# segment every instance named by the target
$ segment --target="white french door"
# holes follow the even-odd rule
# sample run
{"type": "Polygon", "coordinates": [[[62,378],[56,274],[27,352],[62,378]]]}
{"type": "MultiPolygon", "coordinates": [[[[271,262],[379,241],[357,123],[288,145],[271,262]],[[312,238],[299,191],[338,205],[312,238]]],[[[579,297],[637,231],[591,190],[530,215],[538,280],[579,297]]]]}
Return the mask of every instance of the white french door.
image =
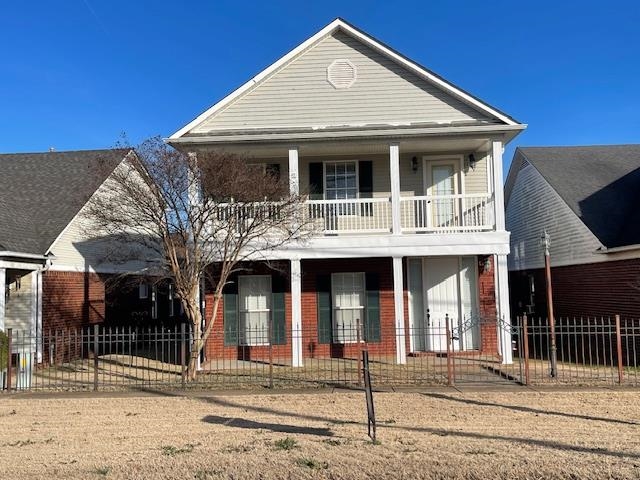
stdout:
{"type": "Polygon", "coordinates": [[[479,348],[479,334],[477,308],[478,303],[476,257],[432,257],[423,259],[423,266],[424,330],[425,336],[423,344],[427,351],[446,351],[446,318],[448,315],[451,332],[455,334],[452,344],[452,350],[470,350],[479,348]]]}
{"type": "Polygon", "coordinates": [[[457,210],[457,203],[454,197],[458,192],[458,179],[456,161],[433,161],[428,163],[429,165],[425,188],[427,195],[432,196],[429,215],[431,226],[436,227],[444,227],[456,225],[457,210]]]}

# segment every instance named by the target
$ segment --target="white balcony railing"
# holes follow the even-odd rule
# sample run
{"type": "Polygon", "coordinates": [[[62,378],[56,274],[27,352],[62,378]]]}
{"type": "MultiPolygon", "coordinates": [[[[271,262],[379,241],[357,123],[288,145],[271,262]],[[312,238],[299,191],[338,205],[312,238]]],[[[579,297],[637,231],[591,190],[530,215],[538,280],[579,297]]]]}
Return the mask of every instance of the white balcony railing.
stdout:
{"type": "Polygon", "coordinates": [[[493,200],[491,194],[467,195],[456,194],[456,195],[401,197],[401,227],[403,233],[435,232],[442,233],[469,232],[493,230],[494,226],[493,215],[493,200]]]}
{"type": "Polygon", "coordinates": [[[338,200],[310,200],[305,202],[303,211],[305,216],[305,223],[309,222],[314,225],[316,229],[326,235],[370,233],[387,233],[391,231],[392,220],[391,213],[391,203],[389,198],[362,198],[358,199],[338,200]]]}
{"type": "MultiPolygon", "coordinates": [[[[295,215],[294,211],[300,208],[303,223],[311,226],[313,231],[321,235],[347,235],[388,233],[392,232],[392,205],[390,197],[335,200],[309,200],[298,206],[290,205],[285,207],[277,202],[260,202],[245,204],[230,204],[220,205],[216,216],[218,220],[226,223],[233,222],[234,228],[240,232],[244,230],[256,219],[268,218],[275,223],[284,216],[295,215]]],[[[448,233],[485,231],[494,229],[493,210],[493,198],[491,194],[469,195],[458,195],[400,197],[400,221],[402,233],[448,233]]]]}

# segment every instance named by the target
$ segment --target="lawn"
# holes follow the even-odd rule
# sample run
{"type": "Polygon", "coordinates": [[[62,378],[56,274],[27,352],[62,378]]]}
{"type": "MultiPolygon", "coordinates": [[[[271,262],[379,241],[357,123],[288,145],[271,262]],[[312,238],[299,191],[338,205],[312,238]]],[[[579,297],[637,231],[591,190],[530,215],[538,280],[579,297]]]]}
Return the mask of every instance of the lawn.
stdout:
{"type": "Polygon", "coordinates": [[[6,395],[0,397],[0,457],[3,478],[152,479],[260,479],[317,478],[338,479],[361,478],[510,478],[640,478],[640,391],[620,390],[541,392],[511,388],[503,390],[458,392],[452,389],[436,389],[423,393],[380,393],[375,396],[378,424],[378,443],[367,439],[364,395],[360,392],[340,393],[215,395],[193,391],[186,396],[128,394],[6,395]]]}

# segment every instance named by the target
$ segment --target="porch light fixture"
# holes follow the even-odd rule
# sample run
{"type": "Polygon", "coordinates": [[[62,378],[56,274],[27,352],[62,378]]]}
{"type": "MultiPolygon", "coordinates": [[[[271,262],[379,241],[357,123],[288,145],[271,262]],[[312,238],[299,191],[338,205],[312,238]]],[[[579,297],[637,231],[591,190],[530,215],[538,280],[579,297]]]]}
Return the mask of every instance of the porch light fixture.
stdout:
{"type": "Polygon", "coordinates": [[[483,273],[487,273],[491,271],[491,270],[492,265],[491,256],[485,256],[484,258],[479,261],[479,265],[483,273]]]}
{"type": "Polygon", "coordinates": [[[416,173],[418,169],[418,160],[416,156],[413,156],[411,160],[411,168],[414,173],[416,173]]]}
{"type": "Polygon", "coordinates": [[[471,170],[475,170],[476,162],[475,154],[471,153],[468,156],[468,165],[471,170]]]}

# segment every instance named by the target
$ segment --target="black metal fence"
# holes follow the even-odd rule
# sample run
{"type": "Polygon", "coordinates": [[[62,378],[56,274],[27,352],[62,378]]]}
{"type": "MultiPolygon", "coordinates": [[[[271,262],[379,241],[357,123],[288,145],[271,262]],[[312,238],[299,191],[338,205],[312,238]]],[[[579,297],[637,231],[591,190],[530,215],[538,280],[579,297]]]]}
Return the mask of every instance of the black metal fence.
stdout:
{"type": "Polygon", "coordinates": [[[325,386],[362,387],[361,351],[368,350],[371,381],[378,387],[449,385],[475,383],[510,384],[639,385],[640,324],[638,320],[614,318],[557,319],[555,327],[557,365],[553,377],[551,367],[552,335],[547,320],[522,317],[509,324],[494,319],[469,321],[454,325],[448,318],[425,329],[381,329],[380,341],[366,342],[360,328],[351,329],[343,327],[327,337],[315,328],[286,332],[285,341],[277,345],[270,344],[271,332],[257,328],[242,336],[252,344],[225,344],[223,336],[212,335],[199,360],[194,378],[190,378],[188,368],[192,336],[186,325],[140,329],[130,328],[110,328],[97,325],[80,329],[57,330],[38,335],[20,331],[9,331],[5,359],[4,379],[0,378],[4,390],[102,390],[132,388],[272,388],[325,386]],[[333,338],[332,343],[320,343],[318,338],[333,338]]]}

